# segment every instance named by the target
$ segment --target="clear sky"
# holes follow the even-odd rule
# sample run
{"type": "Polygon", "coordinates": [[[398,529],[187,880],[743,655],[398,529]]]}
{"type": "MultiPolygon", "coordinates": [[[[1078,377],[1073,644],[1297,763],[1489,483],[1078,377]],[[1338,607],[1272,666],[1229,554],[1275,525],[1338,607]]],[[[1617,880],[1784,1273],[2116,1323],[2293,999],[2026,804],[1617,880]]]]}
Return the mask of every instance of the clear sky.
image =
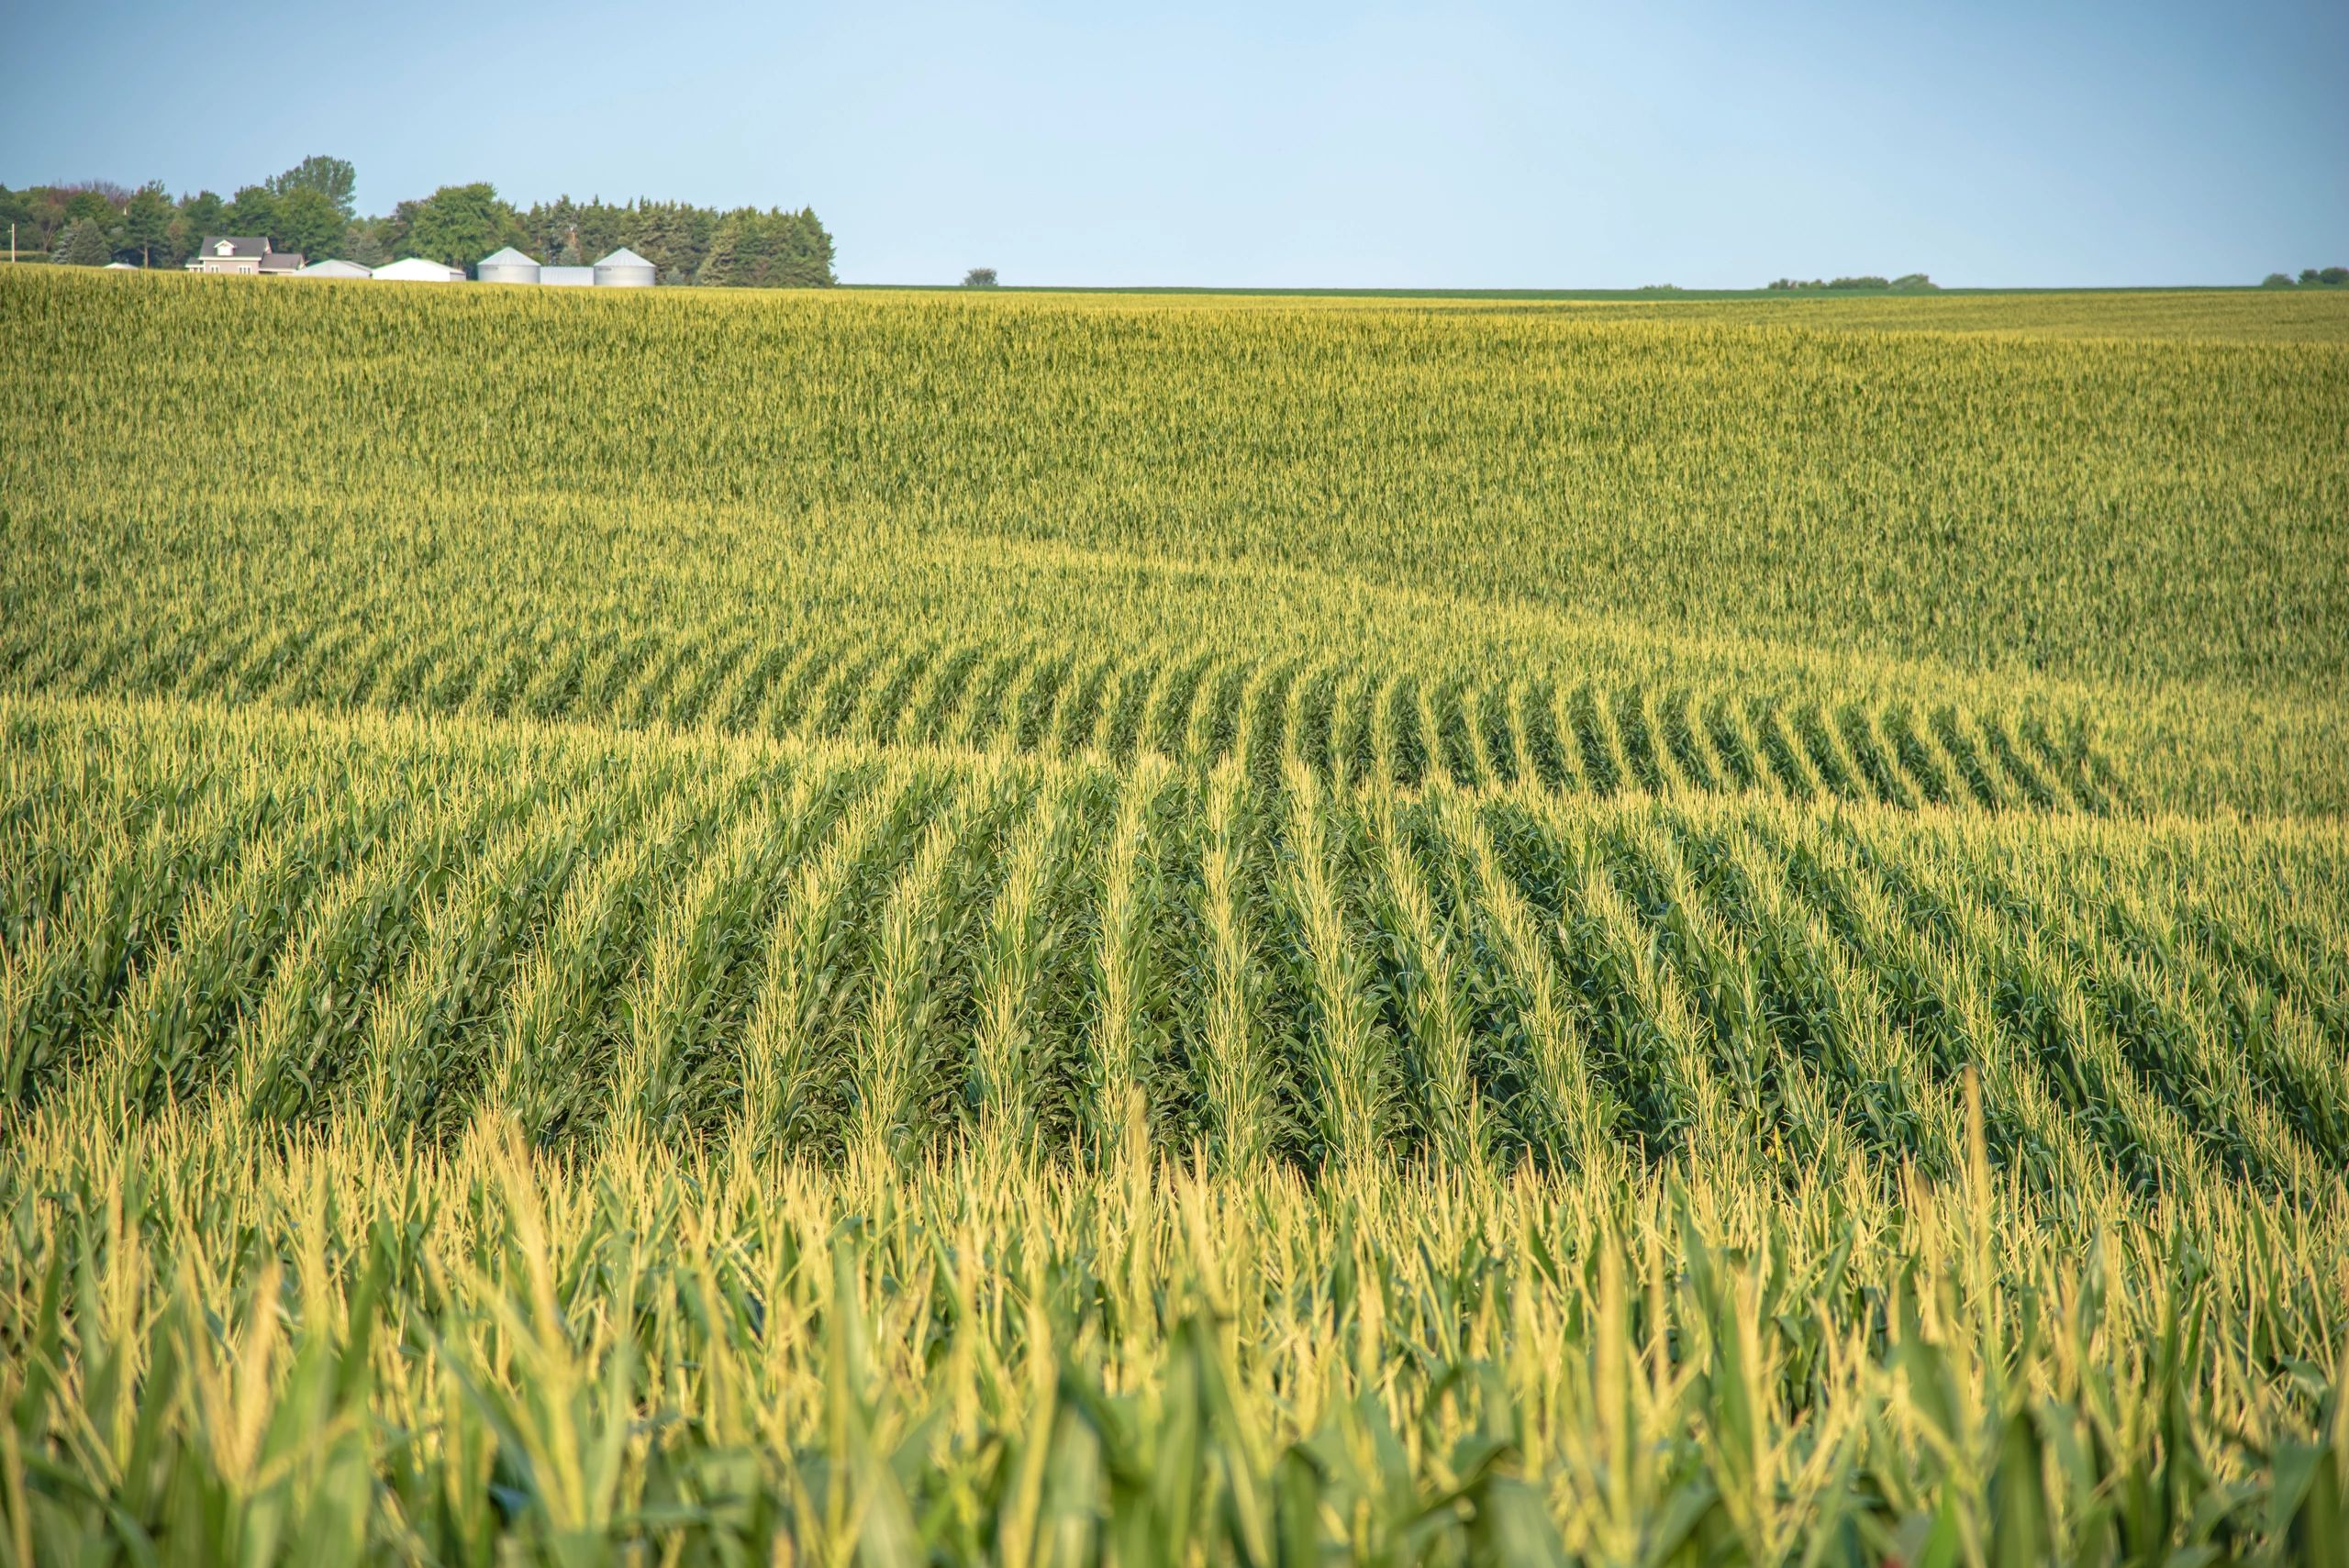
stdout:
{"type": "Polygon", "coordinates": [[[996,265],[1007,284],[1437,286],[1753,286],[1777,276],[1925,271],[1950,285],[2233,283],[2349,261],[2349,4],[2009,3],[1363,6],[1091,3],[763,5],[689,0],[376,0],[366,5],[0,0],[10,88],[0,99],[0,180],[13,185],[91,176],[229,193],[320,151],[356,162],[362,211],[482,178],[519,205],[564,194],[815,208],[835,234],[846,282],[954,282],[969,265],[996,265]]]}

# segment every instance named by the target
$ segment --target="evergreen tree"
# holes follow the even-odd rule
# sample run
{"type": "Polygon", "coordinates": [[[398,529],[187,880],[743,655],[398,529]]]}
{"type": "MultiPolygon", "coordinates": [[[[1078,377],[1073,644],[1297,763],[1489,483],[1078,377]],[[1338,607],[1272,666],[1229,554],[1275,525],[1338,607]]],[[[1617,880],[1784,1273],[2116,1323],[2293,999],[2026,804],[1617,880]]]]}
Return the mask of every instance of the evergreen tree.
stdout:
{"type": "Polygon", "coordinates": [[[740,259],[738,253],[742,227],[733,216],[718,225],[709,249],[693,277],[696,284],[707,286],[727,286],[738,283],[740,259]]]}
{"type": "Polygon", "coordinates": [[[354,220],[347,228],[340,250],[342,258],[371,268],[386,264],[394,259],[382,237],[383,220],[354,220]]]}
{"type": "Polygon", "coordinates": [[[832,284],[830,239],[809,209],[793,213],[775,208],[765,212],[745,207],[725,214],[717,220],[706,257],[695,274],[697,284],[724,286],[782,287],[824,286],[832,284]]]}
{"type": "Polygon", "coordinates": [[[125,252],[135,252],[141,266],[151,266],[175,259],[170,255],[173,210],[159,181],[141,187],[125,207],[122,228],[125,252]]]}
{"type": "Polygon", "coordinates": [[[103,266],[111,259],[112,251],[105,231],[95,218],[83,217],[71,221],[61,229],[52,254],[52,261],[58,265],[103,266]]]}

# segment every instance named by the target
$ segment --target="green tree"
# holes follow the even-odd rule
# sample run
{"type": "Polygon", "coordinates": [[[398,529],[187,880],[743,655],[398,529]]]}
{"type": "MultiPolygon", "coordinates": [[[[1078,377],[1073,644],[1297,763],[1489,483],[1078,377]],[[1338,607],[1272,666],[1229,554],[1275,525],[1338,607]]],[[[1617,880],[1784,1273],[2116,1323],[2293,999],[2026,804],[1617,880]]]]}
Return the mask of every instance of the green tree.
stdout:
{"type": "Polygon", "coordinates": [[[2277,271],[2266,275],[2262,284],[2263,288],[2288,288],[2294,286],[2293,279],[2289,275],[2277,271]]]}
{"type": "Polygon", "coordinates": [[[966,272],[962,286],[974,288],[999,286],[996,269],[990,267],[974,267],[966,272]]]}
{"type": "Polygon", "coordinates": [[[785,286],[834,286],[838,280],[834,270],[835,242],[811,207],[804,207],[789,219],[796,236],[793,258],[785,270],[790,275],[777,278],[785,286]]]}
{"type": "Polygon", "coordinates": [[[766,287],[827,286],[835,281],[831,270],[831,240],[809,209],[792,213],[774,208],[765,212],[745,207],[722,216],[693,281],[702,284],[766,287]]]}
{"type": "Polygon", "coordinates": [[[498,197],[492,183],[481,183],[440,187],[431,196],[414,204],[406,223],[406,249],[408,253],[452,265],[470,265],[503,246],[520,243],[527,238],[511,206],[498,197]]]}
{"type": "Polygon", "coordinates": [[[340,250],[343,258],[362,265],[372,267],[384,265],[395,259],[382,235],[385,221],[359,219],[347,226],[340,250]]]}
{"type": "Polygon", "coordinates": [[[193,196],[182,198],[180,215],[188,230],[190,249],[200,244],[205,237],[225,232],[227,204],[215,193],[204,189],[193,196]]]}
{"type": "Polygon", "coordinates": [[[103,266],[111,259],[112,251],[105,231],[94,218],[83,217],[72,221],[61,229],[52,254],[52,261],[59,265],[103,266]]]}
{"type": "Polygon", "coordinates": [[[751,260],[741,253],[747,249],[744,225],[737,216],[729,216],[718,228],[709,249],[693,277],[696,284],[707,286],[732,286],[743,284],[751,268],[751,260]]]}
{"type": "Polygon", "coordinates": [[[2331,266],[2321,270],[2318,274],[2318,282],[2326,286],[2339,286],[2349,284],[2349,267],[2331,266]]]}
{"type": "Polygon", "coordinates": [[[284,198],[301,191],[316,191],[328,199],[340,217],[347,221],[354,215],[355,167],[348,161],[323,155],[311,155],[289,170],[265,182],[271,193],[284,198]]]}
{"type": "Polygon", "coordinates": [[[223,232],[241,236],[262,236],[275,242],[279,227],[279,204],[276,197],[263,186],[250,184],[238,191],[222,215],[223,232]]]}
{"type": "Polygon", "coordinates": [[[277,231],[271,237],[278,249],[303,253],[313,260],[337,251],[349,221],[324,191],[307,185],[296,187],[278,199],[277,231]]]}
{"type": "Polygon", "coordinates": [[[72,193],[65,201],[63,214],[66,222],[91,220],[103,224],[116,216],[116,209],[104,195],[94,189],[81,189],[72,193]]]}
{"type": "Polygon", "coordinates": [[[140,187],[125,208],[122,229],[125,250],[136,250],[141,266],[154,266],[160,254],[168,261],[174,211],[159,181],[140,187]]]}
{"type": "Polygon", "coordinates": [[[0,226],[7,227],[15,245],[21,250],[38,250],[44,248],[38,239],[44,231],[39,222],[39,206],[32,190],[11,191],[4,185],[0,185],[0,226]]]}

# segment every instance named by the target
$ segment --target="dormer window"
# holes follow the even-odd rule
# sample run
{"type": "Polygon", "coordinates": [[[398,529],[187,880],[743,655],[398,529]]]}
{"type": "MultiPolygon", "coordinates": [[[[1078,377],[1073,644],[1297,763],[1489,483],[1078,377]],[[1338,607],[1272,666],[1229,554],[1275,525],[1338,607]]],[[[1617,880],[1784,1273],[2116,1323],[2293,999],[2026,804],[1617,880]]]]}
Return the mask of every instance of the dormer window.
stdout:
{"type": "Polygon", "coordinates": [[[227,257],[233,254],[234,247],[232,242],[224,239],[216,246],[216,254],[222,257],[227,257]]]}

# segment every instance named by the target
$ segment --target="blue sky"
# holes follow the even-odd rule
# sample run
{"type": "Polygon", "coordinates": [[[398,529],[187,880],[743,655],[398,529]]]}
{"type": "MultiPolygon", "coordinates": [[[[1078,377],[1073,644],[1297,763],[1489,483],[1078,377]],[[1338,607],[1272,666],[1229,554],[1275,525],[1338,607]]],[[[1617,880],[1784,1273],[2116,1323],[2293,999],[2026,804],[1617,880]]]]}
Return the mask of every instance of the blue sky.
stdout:
{"type": "Polygon", "coordinates": [[[847,282],[951,282],[980,263],[1017,284],[1432,286],[1753,286],[1776,276],[1922,270],[1951,285],[2235,283],[2349,258],[2349,6],[2123,4],[1535,6],[706,4],[685,0],[189,6],[183,0],[0,1],[12,88],[0,97],[0,180],[11,184],[93,176],[227,193],[321,151],[356,162],[363,211],[451,183],[486,178],[518,204],[562,194],[815,207],[836,235],[847,282]]]}

